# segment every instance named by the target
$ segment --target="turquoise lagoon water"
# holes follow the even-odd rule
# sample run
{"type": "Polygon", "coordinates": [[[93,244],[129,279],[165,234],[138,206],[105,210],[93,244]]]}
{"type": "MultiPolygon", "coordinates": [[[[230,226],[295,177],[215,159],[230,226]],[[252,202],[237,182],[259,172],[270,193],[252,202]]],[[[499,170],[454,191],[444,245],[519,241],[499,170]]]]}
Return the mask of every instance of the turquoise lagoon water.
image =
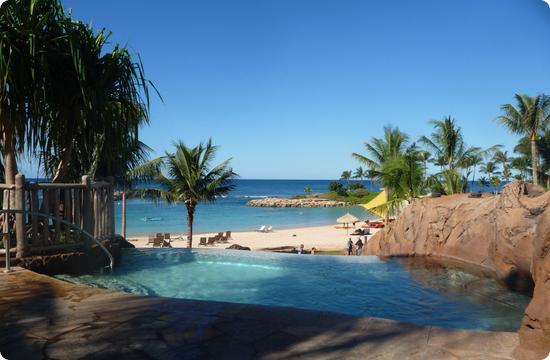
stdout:
{"type": "MultiPolygon", "coordinates": [[[[235,189],[227,196],[219,199],[213,203],[200,203],[196,211],[194,226],[194,231],[199,232],[239,231],[256,229],[263,225],[272,226],[276,228],[334,224],[337,218],[349,212],[362,219],[372,219],[376,217],[361,207],[337,208],[254,208],[245,205],[251,199],[267,197],[288,197],[304,193],[304,186],[310,186],[315,194],[328,191],[329,180],[237,180],[235,189]]],[[[132,235],[140,235],[149,233],[164,232],[181,233],[186,231],[186,211],[183,205],[170,205],[162,202],[156,203],[150,200],[132,199],[127,202],[127,234],[132,235]]],[[[121,205],[119,201],[115,206],[115,219],[118,232],[120,230],[121,205]]],[[[379,187],[365,180],[365,188],[378,192],[379,187]]]]}
{"type": "Polygon", "coordinates": [[[66,280],[84,284],[144,295],[292,307],[349,314],[357,316],[374,316],[417,324],[469,329],[512,331],[517,330],[524,310],[530,298],[507,290],[492,279],[482,278],[457,270],[439,267],[411,266],[399,260],[383,261],[375,257],[318,256],[223,250],[153,249],[127,249],[113,274],[81,276],[77,277],[61,276],[66,280]]]}

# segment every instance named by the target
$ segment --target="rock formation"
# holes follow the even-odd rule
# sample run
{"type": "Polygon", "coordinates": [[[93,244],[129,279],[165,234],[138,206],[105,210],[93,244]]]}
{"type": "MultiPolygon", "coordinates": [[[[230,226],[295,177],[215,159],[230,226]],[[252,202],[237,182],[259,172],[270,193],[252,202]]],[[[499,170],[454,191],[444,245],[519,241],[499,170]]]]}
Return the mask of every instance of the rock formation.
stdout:
{"type": "Polygon", "coordinates": [[[516,350],[517,358],[536,359],[545,357],[550,351],[550,192],[545,193],[541,188],[520,182],[515,182],[505,187],[501,195],[471,198],[466,194],[414,200],[403,212],[395,222],[369,240],[367,247],[367,254],[385,256],[422,256],[451,259],[480,267],[505,283],[512,289],[530,293],[534,288],[533,299],[528,308],[520,329],[521,346],[516,350]]]}
{"type": "Polygon", "coordinates": [[[225,249],[238,250],[242,250],[248,251],[252,250],[248,247],[242,246],[238,244],[234,244],[230,246],[225,249]]]}
{"type": "Polygon", "coordinates": [[[263,198],[261,199],[255,199],[248,202],[247,203],[248,206],[259,207],[273,207],[280,208],[297,207],[304,208],[327,207],[343,207],[351,205],[347,202],[330,200],[319,198],[302,198],[298,199],[278,198],[263,198]]]}

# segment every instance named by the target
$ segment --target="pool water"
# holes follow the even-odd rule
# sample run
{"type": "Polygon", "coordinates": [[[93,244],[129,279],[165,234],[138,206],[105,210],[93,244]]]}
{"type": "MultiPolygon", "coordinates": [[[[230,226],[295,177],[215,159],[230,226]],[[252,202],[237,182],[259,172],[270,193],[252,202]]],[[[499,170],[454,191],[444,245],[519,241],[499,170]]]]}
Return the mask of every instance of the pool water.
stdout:
{"type": "Polygon", "coordinates": [[[341,313],[359,316],[373,316],[417,324],[469,329],[515,331],[519,327],[523,312],[529,301],[529,297],[507,290],[492,279],[480,277],[454,269],[407,266],[398,260],[381,260],[377,257],[319,256],[224,250],[151,249],[125,249],[120,263],[113,274],[76,276],[59,276],[65,280],[100,287],[144,295],[292,307],[341,313]]]}

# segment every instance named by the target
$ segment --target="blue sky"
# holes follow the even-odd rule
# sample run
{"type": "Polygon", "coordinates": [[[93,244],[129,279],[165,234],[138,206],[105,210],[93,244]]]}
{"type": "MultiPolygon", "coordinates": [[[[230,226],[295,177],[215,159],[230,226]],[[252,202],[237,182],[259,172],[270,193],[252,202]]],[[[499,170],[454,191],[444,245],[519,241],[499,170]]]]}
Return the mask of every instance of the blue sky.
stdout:
{"type": "Polygon", "coordinates": [[[232,156],[234,169],[244,178],[337,178],[342,170],[359,166],[351,157],[351,152],[363,150],[363,143],[373,136],[381,136],[384,124],[397,125],[414,139],[431,131],[428,120],[452,114],[463,128],[466,140],[470,145],[489,146],[499,142],[511,148],[517,140],[494,122],[501,104],[512,101],[514,93],[550,93],[550,8],[541,0],[396,0],[205,0],[197,1],[65,0],[64,4],[72,9],[75,17],[112,31],[112,41],[127,44],[141,55],[147,75],[160,90],[165,102],[154,100],[151,107],[152,124],[142,130],[142,139],[159,154],[170,149],[172,140],[179,138],[192,145],[209,138],[221,146],[220,159],[232,156]]]}

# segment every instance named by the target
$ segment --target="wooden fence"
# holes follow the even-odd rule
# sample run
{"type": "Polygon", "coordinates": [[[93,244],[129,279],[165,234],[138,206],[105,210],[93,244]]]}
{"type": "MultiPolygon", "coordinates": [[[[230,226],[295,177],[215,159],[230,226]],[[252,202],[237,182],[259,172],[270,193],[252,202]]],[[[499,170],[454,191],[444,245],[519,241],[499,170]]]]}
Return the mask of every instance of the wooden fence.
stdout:
{"type": "Polygon", "coordinates": [[[8,221],[16,225],[7,227],[8,223],[4,221],[4,229],[11,228],[16,240],[17,257],[21,257],[39,254],[49,254],[77,248],[85,248],[90,246],[90,240],[64,222],[68,222],[89,233],[97,239],[112,239],[115,233],[114,212],[114,180],[93,182],[88,176],[83,176],[81,183],[68,184],[54,183],[34,183],[26,182],[24,175],[18,174],[15,180],[15,185],[0,184],[0,189],[4,190],[3,208],[21,210],[25,212],[17,215],[8,221]],[[50,215],[50,219],[36,214],[50,215]]]}

